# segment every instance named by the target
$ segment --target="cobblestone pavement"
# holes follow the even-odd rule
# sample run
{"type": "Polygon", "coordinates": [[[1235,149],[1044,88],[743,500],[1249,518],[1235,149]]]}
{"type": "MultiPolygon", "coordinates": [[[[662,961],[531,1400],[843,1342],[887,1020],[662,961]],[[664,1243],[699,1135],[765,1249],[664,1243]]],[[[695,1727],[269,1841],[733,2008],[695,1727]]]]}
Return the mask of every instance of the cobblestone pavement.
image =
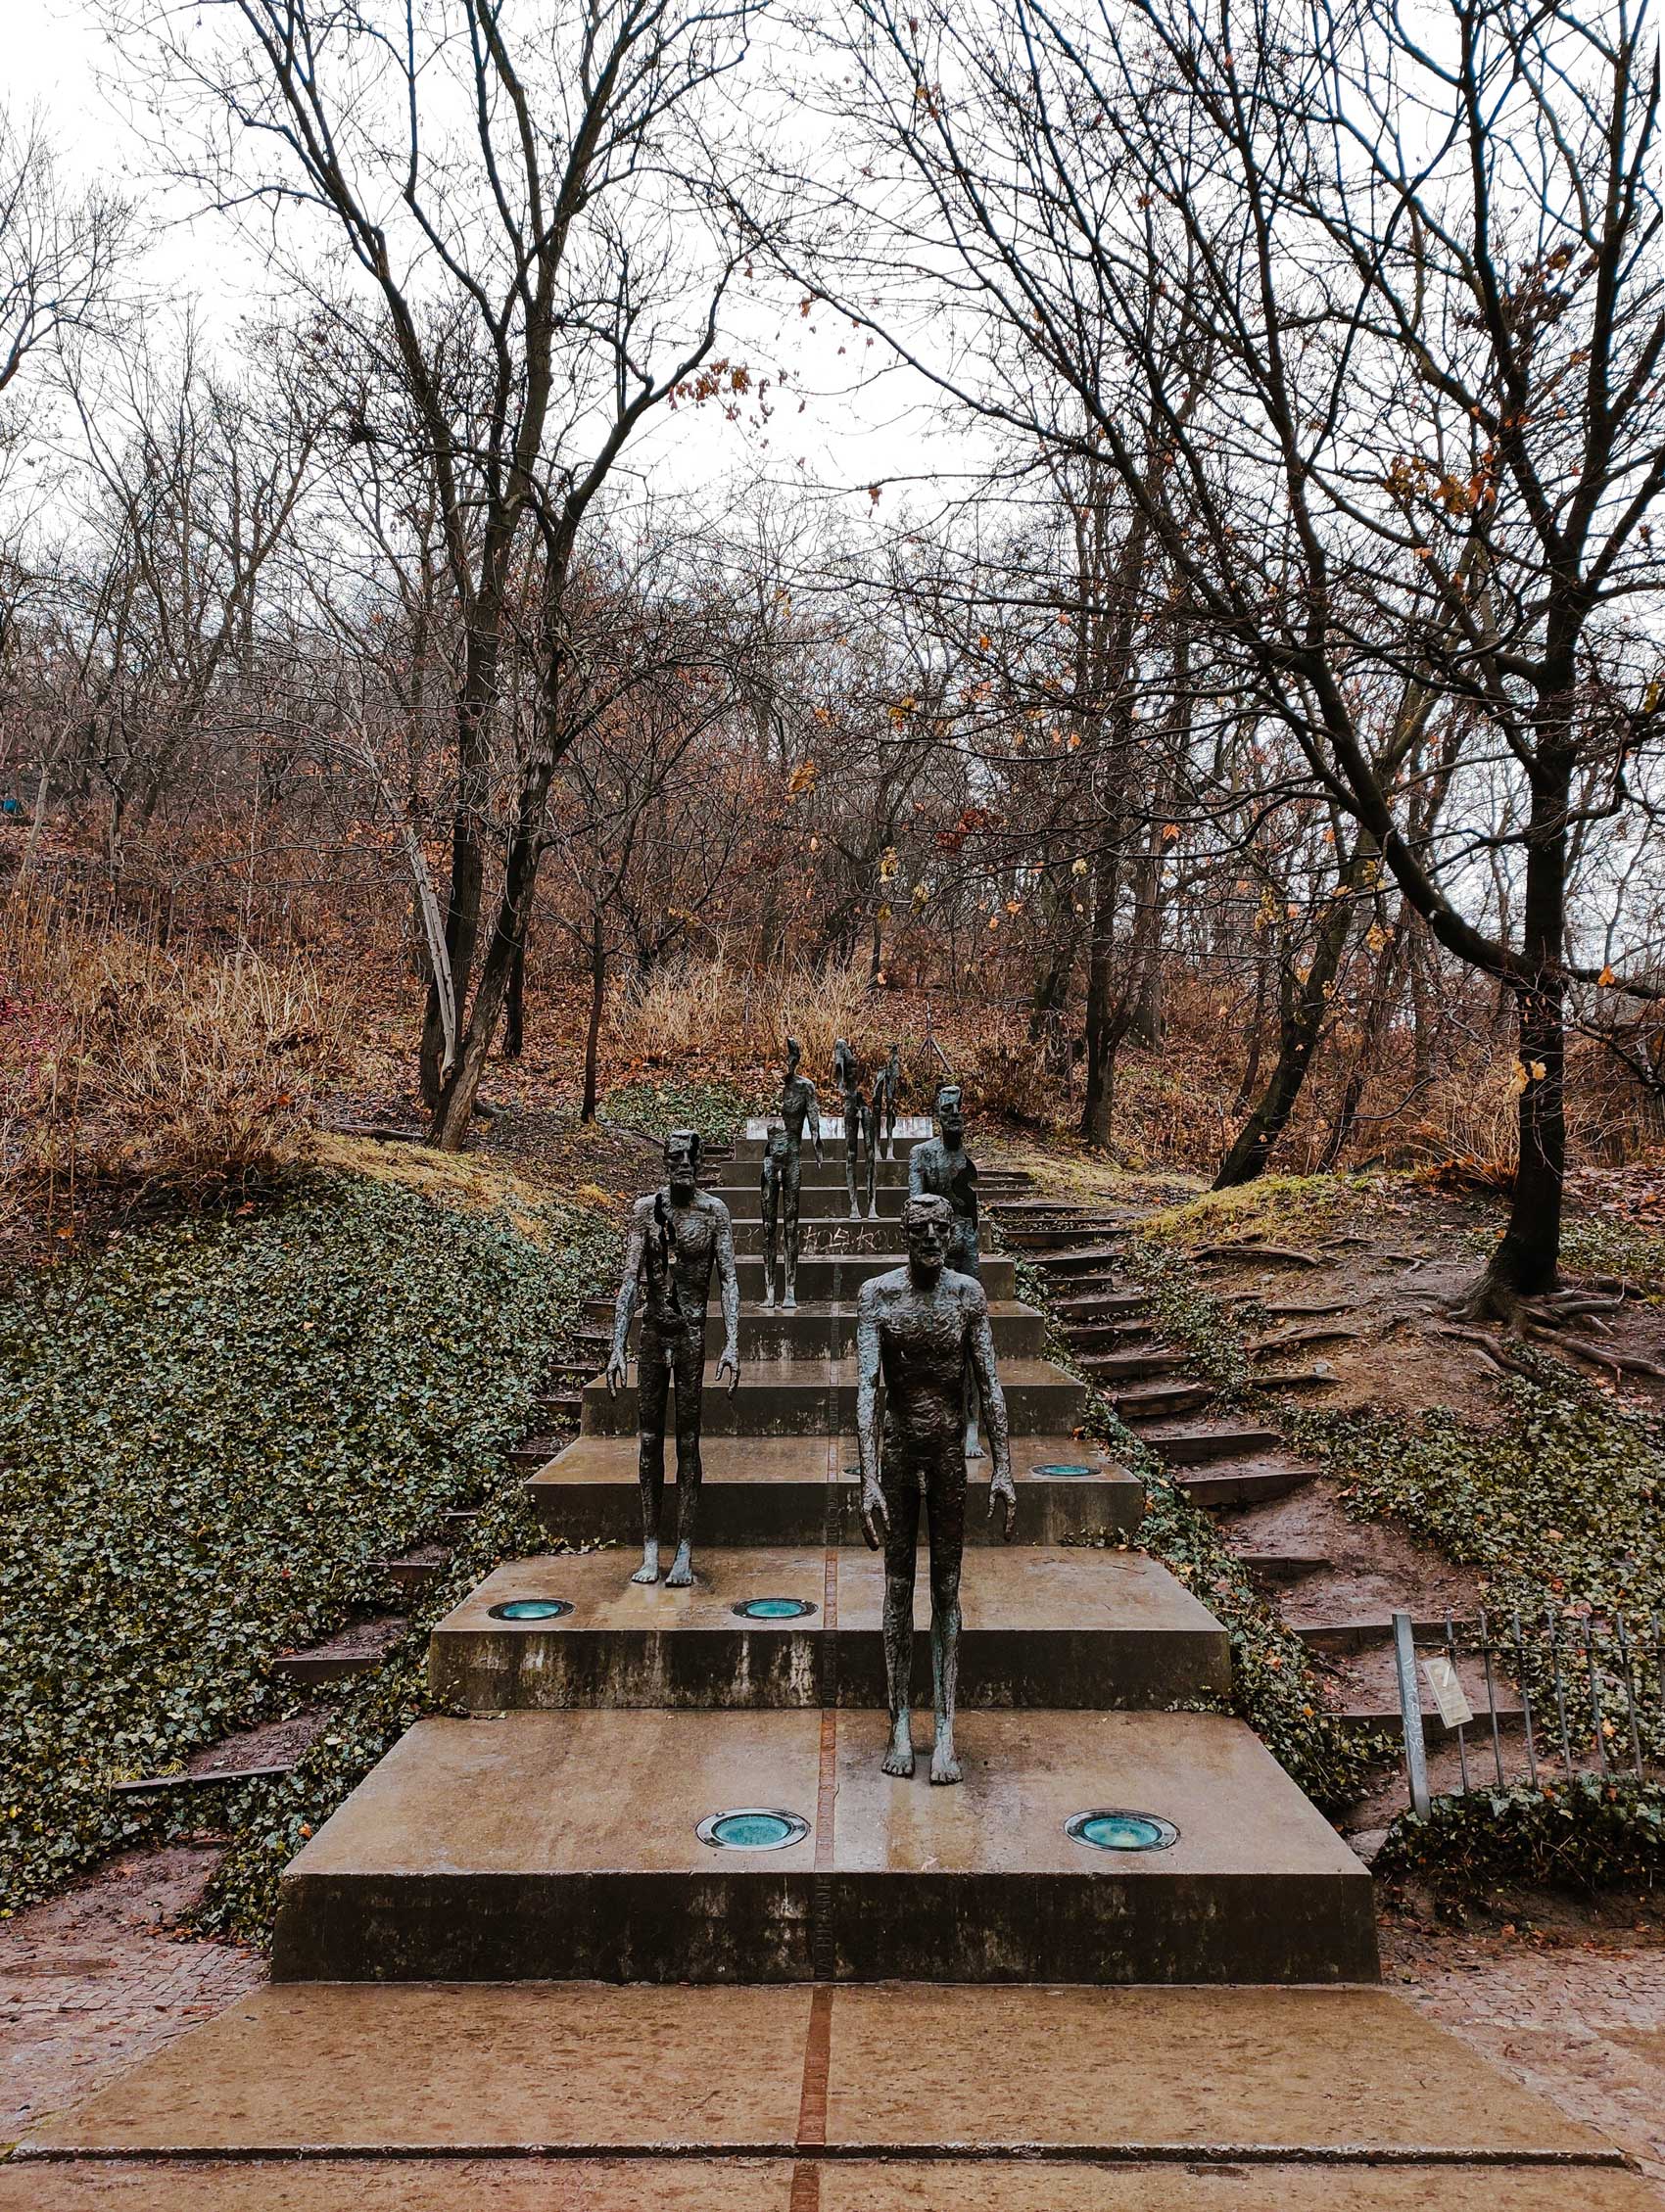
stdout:
{"type": "Polygon", "coordinates": [[[238,1948],[173,1934],[172,1926],[198,1898],[219,1855],[215,1848],[174,1847],[122,1855],[79,1881],[60,1897],[19,1914],[0,1931],[0,2145],[49,2114],[68,2106],[264,1980],[264,1961],[238,1948]]]}
{"type": "Polygon", "coordinates": [[[1385,1982],[1516,2079],[1619,2142],[1651,2180],[1665,2208],[1665,1950],[1655,1929],[1627,1942],[1617,1932],[1542,1936],[1521,1932],[1457,1933],[1430,1928],[1418,1920],[1387,1916],[1381,1929],[1385,1982]]]}

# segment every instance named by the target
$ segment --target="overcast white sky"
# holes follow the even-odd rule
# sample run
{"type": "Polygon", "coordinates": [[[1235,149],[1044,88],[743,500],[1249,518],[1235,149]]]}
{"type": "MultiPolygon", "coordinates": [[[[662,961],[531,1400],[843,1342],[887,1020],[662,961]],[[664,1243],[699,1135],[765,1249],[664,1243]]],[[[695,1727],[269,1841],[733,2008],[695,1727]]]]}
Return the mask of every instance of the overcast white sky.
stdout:
{"type": "MultiPolygon", "coordinates": [[[[785,360],[796,389],[770,425],[766,449],[711,417],[669,417],[638,444],[634,457],[658,489],[719,491],[767,478],[812,491],[845,523],[893,530],[911,478],[927,467],[952,471],[986,455],[971,425],[934,423],[923,387],[906,372],[892,370],[865,393],[854,389],[856,368],[878,365],[878,349],[841,356],[835,319],[822,313],[806,325],[785,302],[761,314],[744,312],[726,340],[728,350],[770,374],[785,360]],[[877,512],[866,489],[877,480],[888,489],[877,512]]],[[[201,212],[155,176],[146,149],[124,119],[121,103],[104,81],[118,64],[86,0],[4,0],[4,101],[14,112],[39,110],[67,169],[82,178],[108,177],[138,197],[161,224],[146,274],[161,295],[197,300],[211,328],[227,329],[263,289],[265,275],[218,216],[201,212]]]]}

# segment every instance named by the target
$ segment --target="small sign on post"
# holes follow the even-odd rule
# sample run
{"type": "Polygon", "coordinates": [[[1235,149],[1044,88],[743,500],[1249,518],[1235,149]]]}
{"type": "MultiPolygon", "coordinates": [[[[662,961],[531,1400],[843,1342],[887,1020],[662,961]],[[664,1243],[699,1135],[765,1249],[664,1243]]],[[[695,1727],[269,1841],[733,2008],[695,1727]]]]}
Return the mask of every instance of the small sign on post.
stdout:
{"type": "Polygon", "coordinates": [[[1451,1660],[1444,1655],[1435,1655],[1422,1660],[1422,1671],[1443,1722],[1450,1728],[1464,1727],[1473,1721],[1474,1717],[1451,1660]]]}

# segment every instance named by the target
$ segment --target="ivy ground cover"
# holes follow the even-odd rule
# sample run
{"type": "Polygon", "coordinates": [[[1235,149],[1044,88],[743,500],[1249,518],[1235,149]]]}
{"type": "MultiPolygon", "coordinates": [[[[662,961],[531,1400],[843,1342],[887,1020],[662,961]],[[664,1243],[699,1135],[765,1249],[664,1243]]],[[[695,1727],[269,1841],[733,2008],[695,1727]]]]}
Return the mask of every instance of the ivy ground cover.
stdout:
{"type": "Polygon", "coordinates": [[[159,1227],[113,1240],[101,1253],[24,1278],[0,1297],[0,1912],[7,1915],[161,1818],[110,1791],[114,1779],[167,1770],[229,1730],[284,1712],[295,1694],[270,1674],[275,1657],[326,1634],[388,1593],[371,1564],[431,1532],[445,1511],[494,1489],[506,1448],[525,1431],[539,1378],[564,1342],[616,1233],[604,1215],[552,1205],[534,1220],[451,1208],[387,1184],[338,1177],[312,1180],[249,1217],[159,1227]]]}

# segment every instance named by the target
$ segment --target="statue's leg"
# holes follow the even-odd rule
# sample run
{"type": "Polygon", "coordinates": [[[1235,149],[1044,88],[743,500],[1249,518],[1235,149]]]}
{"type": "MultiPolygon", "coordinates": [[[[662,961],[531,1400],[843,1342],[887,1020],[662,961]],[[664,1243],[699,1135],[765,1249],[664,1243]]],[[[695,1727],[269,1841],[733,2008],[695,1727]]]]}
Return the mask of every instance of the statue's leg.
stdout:
{"type": "Polygon", "coordinates": [[[631,1578],[640,1584],[658,1581],[658,1531],[664,1483],[664,1428],[669,1367],[657,1332],[643,1327],[639,1351],[638,1374],[639,1417],[639,1465],[643,1535],[642,1566],[631,1578]]]}
{"type": "Polygon", "coordinates": [[[778,1224],[780,1207],[779,1185],[765,1191],[762,1201],[762,1218],[764,1237],[765,1277],[762,1304],[767,1309],[772,1309],[775,1303],[778,1224]]]}
{"type": "Polygon", "coordinates": [[[876,1192],[877,1174],[877,1126],[874,1118],[871,1114],[865,1117],[867,1217],[872,1219],[877,1217],[876,1192]]]}
{"type": "Polygon", "coordinates": [[[794,1158],[786,1173],[782,1200],[785,1211],[785,1284],[784,1310],[790,1311],[796,1308],[796,1282],[800,1237],[799,1219],[800,1207],[800,1178],[798,1161],[794,1158]]]}
{"type": "Polygon", "coordinates": [[[934,1742],[930,1773],[932,1784],[953,1784],[962,1780],[962,1769],[955,1755],[954,1732],[957,1698],[958,1651],[961,1627],[960,1590],[967,1483],[963,1457],[950,1447],[931,1472],[927,1494],[929,1545],[931,1604],[931,1647],[934,1716],[934,1742]]]}
{"type": "Polygon", "coordinates": [[[911,1738],[911,1688],[914,1637],[914,1603],[921,1494],[919,1482],[912,1467],[902,1467],[894,1479],[881,1479],[887,1514],[882,1632],[890,1737],[881,1770],[904,1779],[914,1774],[915,1759],[911,1738]]]}
{"type": "Polygon", "coordinates": [[[678,1517],[678,1549],[666,1581],[666,1587],[688,1587],[693,1582],[691,1560],[702,1474],[700,1440],[704,1358],[703,1318],[687,1330],[676,1351],[676,1428],[678,1517]]]}
{"type": "Polygon", "coordinates": [[[890,1162],[895,1160],[894,1134],[896,1115],[893,1104],[887,1101],[886,1109],[885,1148],[885,1156],[890,1162]]]}

